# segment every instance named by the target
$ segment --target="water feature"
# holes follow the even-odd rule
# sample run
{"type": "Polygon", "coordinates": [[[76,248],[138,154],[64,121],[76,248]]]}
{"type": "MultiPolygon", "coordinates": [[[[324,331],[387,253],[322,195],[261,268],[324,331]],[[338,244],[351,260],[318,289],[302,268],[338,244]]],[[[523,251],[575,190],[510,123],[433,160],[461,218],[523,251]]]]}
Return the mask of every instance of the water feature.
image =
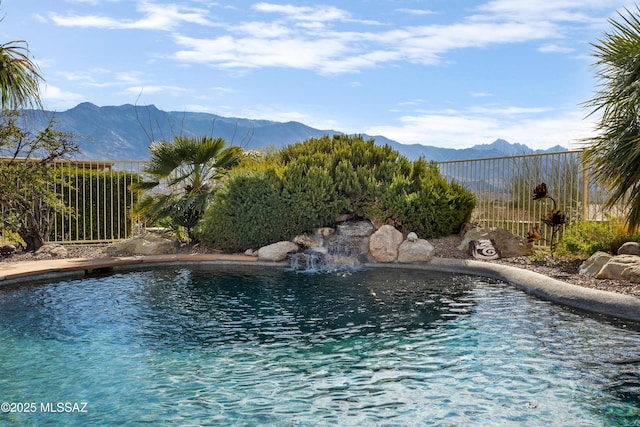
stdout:
{"type": "Polygon", "coordinates": [[[356,271],[349,275],[309,274],[278,270],[262,271],[231,267],[220,270],[173,269],[131,272],[91,278],[0,289],[0,398],[6,402],[34,402],[38,409],[35,413],[0,412],[0,425],[394,425],[570,425],[591,426],[634,425],[640,417],[640,335],[638,325],[585,316],[527,295],[506,284],[477,277],[380,269],[356,271]],[[50,402],[86,403],[85,412],[42,412],[50,402]]]}
{"type": "Polygon", "coordinates": [[[348,221],[338,225],[336,229],[326,228],[319,228],[312,236],[306,235],[300,236],[299,244],[307,249],[291,254],[289,258],[292,269],[310,272],[347,272],[357,270],[364,262],[368,261],[368,253],[369,237],[374,229],[370,221],[348,221]]]}

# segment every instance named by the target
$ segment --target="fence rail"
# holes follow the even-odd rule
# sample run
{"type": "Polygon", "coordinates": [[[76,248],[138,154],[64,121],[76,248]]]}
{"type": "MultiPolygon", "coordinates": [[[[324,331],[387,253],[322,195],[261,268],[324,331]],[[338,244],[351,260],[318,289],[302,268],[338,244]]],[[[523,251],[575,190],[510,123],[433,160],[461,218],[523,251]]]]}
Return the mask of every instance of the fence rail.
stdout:
{"type": "MultiPolygon", "coordinates": [[[[608,210],[604,210],[604,204],[608,198],[607,188],[593,184],[590,172],[584,161],[582,150],[555,153],[535,154],[505,157],[441,162],[437,164],[441,174],[450,181],[459,183],[469,189],[476,195],[477,203],[471,220],[487,227],[500,227],[524,237],[533,227],[541,225],[541,219],[554,208],[552,200],[534,201],[532,197],[535,186],[543,182],[547,184],[550,196],[558,202],[556,208],[565,213],[571,221],[607,221],[612,217],[620,217],[624,215],[623,204],[608,210]]],[[[542,225],[540,229],[545,235],[548,240],[552,231],[542,225]]]]}
{"type": "Polygon", "coordinates": [[[144,161],[75,161],[70,163],[59,162],[53,165],[55,180],[51,184],[62,199],[64,205],[72,208],[66,212],[55,214],[51,220],[51,228],[50,241],[65,243],[96,243],[111,242],[131,237],[136,225],[131,213],[131,209],[136,201],[137,194],[130,189],[131,184],[140,180],[144,161]]]}
{"type": "MultiPolygon", "coordinates": [[[[533,187],[542,182],[547,183],[550,195],[557,201],[557,207],[568,215],[570,221],[606,221],[609,216],[623,216],[623,209],[619,207],[605,212],[602,206],[608,195],[606,189],[593,184],[589,171],[585,166],[581,150],[567,152],[469,160],[439,162],[438,166],[442,175],[449,180],[460,184],[472,191],[477,197],[477,204],[471,220],[488,227],[501,227],[523,237],[531,228],[541,225],[540,221],[553,206],[551,201],[532,201],[533,187]]],[[[54,178],[50,185],[69,209],[50,218],[51,232],[48,240],[59,243],[98,243],[111,242],[131,237],[135,231],[137,221],[131,216],[131,209],[136,201],[137,194],[130,189],[131,184],[140,180],[145,161],[90,161],[59,162],[54,164],[54,178]]],[[[539,227],[543,233],[549,233],[548,227],[539,227]]]]}

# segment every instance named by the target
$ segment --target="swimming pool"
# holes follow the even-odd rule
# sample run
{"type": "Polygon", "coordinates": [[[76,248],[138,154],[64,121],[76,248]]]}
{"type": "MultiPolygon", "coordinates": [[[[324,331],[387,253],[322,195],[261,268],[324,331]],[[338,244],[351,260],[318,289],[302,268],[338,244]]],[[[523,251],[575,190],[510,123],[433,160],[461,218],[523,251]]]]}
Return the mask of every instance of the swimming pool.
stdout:
{"type": "Polygon", "coordinates": [[[218,267],[214,269],[180,268],[127,272],[84,279],[0,289],[0,400],[14,404],[0,416],[0,424],[169,425],[558,425],[634,425],[640,415],[640,333],[636,324],[591,317],[536,299],[500,281],[463,275],[392,269],[368,269],[347,274],[304,274],[277,269],[218,267]],[[24,413],[16,402],[35,403],[35,411],[24,413]]]}

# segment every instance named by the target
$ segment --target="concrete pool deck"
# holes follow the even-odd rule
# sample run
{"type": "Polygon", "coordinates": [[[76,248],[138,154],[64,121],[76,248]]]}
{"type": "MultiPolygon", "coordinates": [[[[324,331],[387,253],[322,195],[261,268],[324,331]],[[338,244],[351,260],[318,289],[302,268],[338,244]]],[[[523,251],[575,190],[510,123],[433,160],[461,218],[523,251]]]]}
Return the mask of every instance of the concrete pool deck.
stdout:
{"type": "MultiPolygon", "coordinates": [[[[365,264],[371,268],[390,268],[459,273],[475,275],[497,279],[510,283],[528,293],[562,305],[594,313],[640,322],[640,298],[616,293],[577,286],[530,271],[495,263],[443,258],[434,258],[430,263],[402,264],[395,263],[365,264]]],[[[8,263],[0,262],[0,286],[43,280],[53,280],[71,277],[82,277],[97,272],[136,268],[166,267],[174,263],[185,264],[224,264],[272,266],[283,267],[286,263],[259,262],[257,258],[243,255],[205,254],[177,254],[172,255],[120,257],[114,258],[76,258],[43,260],[8,263]]]]}

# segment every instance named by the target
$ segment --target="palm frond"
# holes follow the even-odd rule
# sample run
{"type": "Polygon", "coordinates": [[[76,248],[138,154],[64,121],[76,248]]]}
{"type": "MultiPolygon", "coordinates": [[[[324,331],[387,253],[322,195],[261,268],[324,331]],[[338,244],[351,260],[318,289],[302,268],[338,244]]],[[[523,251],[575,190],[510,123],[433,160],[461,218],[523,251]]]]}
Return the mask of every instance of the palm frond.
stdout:
{"type": "Polygon", "coordinates": [[[594,65],[597,69],[596,75],[599,80],[598,90],[592,99],[584,104],[592,110],[589,114],[602,113],[596,127],[596,136],[586,139],[588,146],[585,152],[585,160],[591,167],[595,181],[611,189],[611,195],[606,204],[610,207],[621,201],[626,201],[628,209],[627,224],[631,229],[640,225],[640,160],[640,7],[636,6],[636,10],[632,12],[627,9],[619,15],[619,20],[610,20],[613,30],[604,34],[603,38],[593,45],[596,61],[594,65]]]}
{"type": "Polygon", "coordinates": [[[39,85],[40,81],[44,80],[40,74],[37,65],[30,60],[28,48],[25,41],[17,40],[0,45],[0,100],[2,108],[17,108],[33,102],[40,107],[40,100],[39,85]]]}

